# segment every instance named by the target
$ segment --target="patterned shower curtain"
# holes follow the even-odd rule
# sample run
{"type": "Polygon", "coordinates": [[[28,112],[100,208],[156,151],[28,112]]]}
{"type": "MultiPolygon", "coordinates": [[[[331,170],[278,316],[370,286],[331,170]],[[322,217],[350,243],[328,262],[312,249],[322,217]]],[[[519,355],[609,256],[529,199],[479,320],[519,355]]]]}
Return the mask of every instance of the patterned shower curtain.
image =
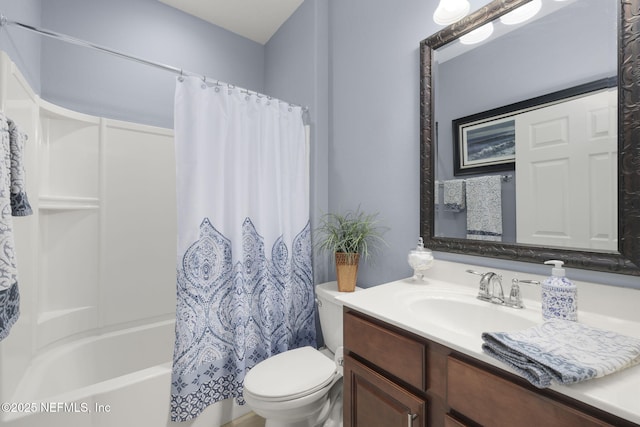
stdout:
{"type": "Polygon", "coordinates": [[[207,85],[200,78],[181,78],[177,81],[174,119],[177,172],[178,229],[176,337],[174,353],[171,401],[171,420],[184,421],[195,417],[213,402],[235,397],[242,404],[243,380],[246,372],[257,363],[274,354],[306,345],[315,346],[315,334],[309,212],[309,172],[307,147],[301,109],[280,101],[254,95],[221,85],[207,85]]]}

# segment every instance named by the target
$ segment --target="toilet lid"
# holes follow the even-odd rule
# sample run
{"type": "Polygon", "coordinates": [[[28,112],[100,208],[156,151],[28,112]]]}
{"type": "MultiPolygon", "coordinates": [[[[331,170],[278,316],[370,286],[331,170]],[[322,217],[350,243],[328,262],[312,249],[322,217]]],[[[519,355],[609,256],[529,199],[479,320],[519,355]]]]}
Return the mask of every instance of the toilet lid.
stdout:
{"type": "Polygon", "coordinates": [[[324,387],[332,381],[336,373],[336,363],[312,347],[307,346],[278,354],[259,363],[248,372],[244,381],[244,389],[252,395],[265,400],[286,400],[304,396],[312,393],[324,387]]]}

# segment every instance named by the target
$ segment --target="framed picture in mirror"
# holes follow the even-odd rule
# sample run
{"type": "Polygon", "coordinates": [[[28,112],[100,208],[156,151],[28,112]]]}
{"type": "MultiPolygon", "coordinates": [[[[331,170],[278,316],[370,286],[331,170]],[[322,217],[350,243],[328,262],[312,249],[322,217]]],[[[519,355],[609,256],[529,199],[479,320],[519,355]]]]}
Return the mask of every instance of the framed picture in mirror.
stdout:
{"type": "Polygon", "coordinates": [[[454,175],[478,174],[492,171],[513,170],[515,166],[515,119],[511,116],[497,118],[490,117],[474,121],[466,122],[462,118],[453,122],[454,128],[455,142],[454,175]]]}
{"type": "Polygon", "coordinates": [[[615,87],[617,83],[616,76],[601,79],[512,104],[487,111],[453,120],[454,168],[454,175],[482,174],[515,169],[516,149],[516,123],[519,117],[533,110],[540,109],[606,88],[615,87]]]}

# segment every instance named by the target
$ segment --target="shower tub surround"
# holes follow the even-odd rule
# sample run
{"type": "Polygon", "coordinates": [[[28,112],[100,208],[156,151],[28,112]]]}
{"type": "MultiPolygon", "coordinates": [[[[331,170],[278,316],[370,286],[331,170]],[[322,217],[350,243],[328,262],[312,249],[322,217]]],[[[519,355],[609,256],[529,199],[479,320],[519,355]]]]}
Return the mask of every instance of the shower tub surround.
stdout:
{"type": "MultiPolygon", "coordinates": [[[[0,424],[9,427],[92,426],[111,427],[130,425],[145,427],[169,426],[170,373],[174,339],[176,226],[175,156],[172,130],[96,117],[71,111],[41,100],[32,90],[15,65],[4,52],[0,52],[0,109],[15,120],[28,136],[25,146],[26,184],[34,214],[15,222],[15,235],[21,295],[21,315],[8,337],[0,343],[0,424]]],[[[182,426],[221,425],[249,411],[228,400],[212,406],[193,422],[182,426]]]]}
{"type": "MultiPolygon", "coordinates": [[[[8,405],[0,415],[0,425],[8,427],[75,427],[98,426],[111,427],[132,425],[150,427],[179,425],[169,422],[168,406],[170,395],[171,361],[175,323],[173,319],[71,341],[67,344],[57,346],[35,358],[8,405]]],[[[237,406],[228,401],[225,408],[213,406],[194,422],[178,424],[191,427],[218,425],[246,413],[247,408],[237,406]]]]}
{"type": "Polygon", "coordinates": [[[174,321],[164,321],[152,324],[72,341],[67,344],[57,346],[35,358],[10,401],[6,403],[0,415],[0,424],[9,427],[62,426],[74,427],[95,426],[122,426],[126,425],[157,426],[167,425],[168,411],[161,411],[162,405],[168,407],[171,353],[173,344],[172,336],[174,321]]]}

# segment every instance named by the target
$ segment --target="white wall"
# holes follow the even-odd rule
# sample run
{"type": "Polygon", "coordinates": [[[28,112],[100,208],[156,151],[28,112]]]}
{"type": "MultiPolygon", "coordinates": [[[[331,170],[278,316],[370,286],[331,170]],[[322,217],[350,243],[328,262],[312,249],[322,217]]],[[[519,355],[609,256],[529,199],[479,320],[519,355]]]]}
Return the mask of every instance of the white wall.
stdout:
{"type": "MultiPolygon", "coordinates": [[[[37,264],[38,249],[40,241],[37,231],[39,225],[37,212],[38,198],[33,194],[30,199],[31,205],[37,214],[30,216],[13,218],[13,228],[18,270],[18,284],[20,295],[20,318],[12,328],[10,333],[0,344],[0,400],[7,401],[30,362],[35,340],[34,331],[36,324],[36,307],[38,300],[36,284],[38,279],[37,264]]],[[[31,181],[38,179],[37,146],[32,143],[38,128],[38,118],[37,97],[30,88],[28,82],[18,74],[16,67],[7,60],[7,56],[3,54],[0,58],[0,109],[9,117],[13,119],[32,140],[25,141],[24,164],[27,173],[25,181],[28,197],[30,188],[37,188],[31,181]]]]}

